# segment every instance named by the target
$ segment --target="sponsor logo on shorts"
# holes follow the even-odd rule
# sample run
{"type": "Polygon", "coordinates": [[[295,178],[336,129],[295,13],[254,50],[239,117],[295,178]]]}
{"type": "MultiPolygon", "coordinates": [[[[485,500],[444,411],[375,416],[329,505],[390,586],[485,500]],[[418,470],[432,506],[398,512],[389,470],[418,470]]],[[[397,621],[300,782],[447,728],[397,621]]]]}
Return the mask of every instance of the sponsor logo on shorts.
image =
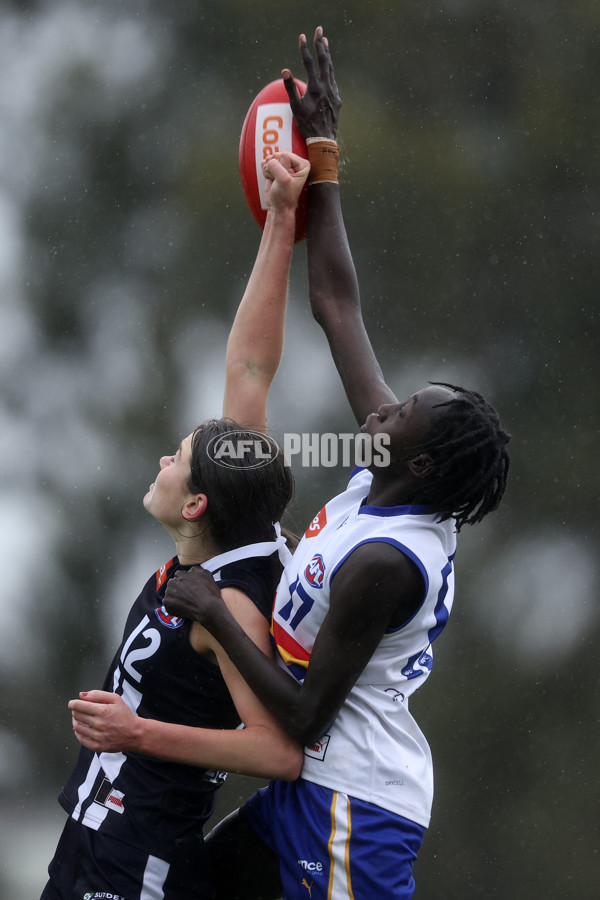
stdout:
{"type": "Polygon", "coordinates": [[[311,861],[298,859],[298,864],[306,871],[312,873],[319,873],[323,871],[323,864],[319,861],[311,861]]]}
{"type": "Polygon", "coordinates": [[[84,894],[82,900],[126,900],[126,898],[121,895],[119,895],[109,892],[102,891],[96,892],[92,891],[84,894]]]}
{"type": "Polygon", "coordinates": [[[308,897],[312,899],[312,890],[314,883],[314,877],[319,877],[323,872],[323,864],[319,861],[313,861],[298,859],[298,865],[307,873],[307,877],[304,877],[300,883],[308,892],[308,897]],[[308,880],[310,876],[313,876],[310,881],[308,880]]]}
{"type": "Polygon", "coordinates": [[[318,878],[322,875],[324,870],[323,863],[320,861],[314,861],[298,859],[297,862],[307,874],[307,876],[302,878],[300,885],[308,890],[308,897],[312,899],[312,891],[314,884],[314,877],[318,878]]]}
{"type": "Polygon", "coordinates": [[[306,746],[304,749],[304,754],[312,758],[320,760],[324,760],[330,739],[330,735],[327,735],[310,745],[306,746]]]}

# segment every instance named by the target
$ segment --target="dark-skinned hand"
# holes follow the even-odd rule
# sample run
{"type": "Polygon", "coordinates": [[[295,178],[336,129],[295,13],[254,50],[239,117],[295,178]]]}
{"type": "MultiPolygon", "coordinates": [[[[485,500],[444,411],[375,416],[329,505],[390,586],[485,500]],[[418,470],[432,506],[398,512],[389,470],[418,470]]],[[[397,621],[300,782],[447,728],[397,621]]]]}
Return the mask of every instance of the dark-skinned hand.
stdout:
{"type": "Polygon", "coordinates": [[[318,137],[336,139],[341,100],[335,79],[333,66],[330,55],[328,40],[323,34],[323,29],[319,25],[315,32],[314,42],[317,66],[310,53],[305,34],[300,35],[300,52],[306,72],[307,86],[305,94],[300,97],[290,69],[283,69],[282,74],[293,114],[300,134],[303,138],[318,137]]]}
{"type": "Polygon", "coordinates": [[[195,566],[188,571],[178,570],[170,580],[167,587],[164,604],[166,609],[169,614],[196,621],[205,624],[211,620],[213,614],[218,608],[222,607],[223,601],[220,590],[211,573],[199,566],[195,566]]]}

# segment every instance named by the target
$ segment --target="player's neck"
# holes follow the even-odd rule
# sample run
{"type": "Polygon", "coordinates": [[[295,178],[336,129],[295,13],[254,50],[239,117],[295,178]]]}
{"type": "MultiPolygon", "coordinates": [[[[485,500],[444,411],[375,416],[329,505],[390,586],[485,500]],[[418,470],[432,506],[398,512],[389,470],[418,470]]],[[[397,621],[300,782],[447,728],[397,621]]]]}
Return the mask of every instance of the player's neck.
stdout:
{"type": "Polygon", "coordinates": [[[179,561],[182,565],[191,565],[200,564],[218,555],[222,552],[213,540],[208,529],[196,535],[188,537],[182,537],[176,540],[176,550],[179,561]]]}
{"type": "Polygon", "coordinates": [[[416,493],[414,478],[407,472],[390,472],[383,469],[384,468],[371,468],[374,476],[367,500],[368,505],[380,507],[405,506],[413,504],[416,493]]]}

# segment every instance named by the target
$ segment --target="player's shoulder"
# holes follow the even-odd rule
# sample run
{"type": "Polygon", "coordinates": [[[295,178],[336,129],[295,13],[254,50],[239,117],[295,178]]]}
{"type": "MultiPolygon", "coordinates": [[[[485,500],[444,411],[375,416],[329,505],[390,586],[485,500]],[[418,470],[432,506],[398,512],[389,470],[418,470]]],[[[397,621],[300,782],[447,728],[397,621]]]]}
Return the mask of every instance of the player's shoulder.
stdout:
{"type": "Polygon", "coordinates": [[[237,587],[232,586],[221,589],[222,597],[231,614],[247,635],[263,649],[267,653],[270,646],[269,635],[269,622],[246,593],[237,587]]]}
{"type": "Polygon", "coordinates": [[[226,605],[232,614],[242,626],[246,623],[255,622],[260,622],[262,628],[264,624],[264,615],[251,598],[243,589],[234,585],[221,588],[221,595],[226,605]]]}
{"type": "Polygon", "coordinates": [[[373,628],[378,622],[387,628],[395,615],[400,614],[401,621],[405,621],[422,600],[424,588],[422,575],[415,563],[397,547],[389,543],[380,541],[369,541],[354,548],[339,568],[331,586],[331,609],[336,611],[336,620],[347,621],[348,617],[357,616],[363,620],[366,613],[373,628]]]}
{"type": "Polygon", "coordinates": [[[402,549],[388,541],[375,539],[363,542],[351,550],[337,570],[336,575],[338,583],[342,580],[348,583],[369,583],[388,588],[394,587],[408,578],[413,579],[415,567],[414,563],[402,549]]]}

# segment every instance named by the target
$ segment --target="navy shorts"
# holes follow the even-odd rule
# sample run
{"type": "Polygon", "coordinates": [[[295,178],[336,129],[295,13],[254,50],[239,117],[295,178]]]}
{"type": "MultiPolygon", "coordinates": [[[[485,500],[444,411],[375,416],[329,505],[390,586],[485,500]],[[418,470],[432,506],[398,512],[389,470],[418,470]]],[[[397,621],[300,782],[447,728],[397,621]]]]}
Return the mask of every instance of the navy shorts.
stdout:
{"type": "Polygon", "coordinates": [[[59,841],[55,855],[48,868],[49,880],[41,896],[41,900],[206,900],[213,900],[212,880],[207,867],[203,840],[199,838],[181,843],[174,852],[170,862],[98,831],[89,828],[69,818],[59,841]]]}
{"type": "Polygon", "coordinates": [[[414,892],[413,865],[426,831],[422,826],[382,808],[339,792],[300,779],[295,782],[272,782],[248,800],[242,809],[249,823],[268,847],[280,857],[280,870],[286,900],[372,900],[410,900],[414,892]]]}

